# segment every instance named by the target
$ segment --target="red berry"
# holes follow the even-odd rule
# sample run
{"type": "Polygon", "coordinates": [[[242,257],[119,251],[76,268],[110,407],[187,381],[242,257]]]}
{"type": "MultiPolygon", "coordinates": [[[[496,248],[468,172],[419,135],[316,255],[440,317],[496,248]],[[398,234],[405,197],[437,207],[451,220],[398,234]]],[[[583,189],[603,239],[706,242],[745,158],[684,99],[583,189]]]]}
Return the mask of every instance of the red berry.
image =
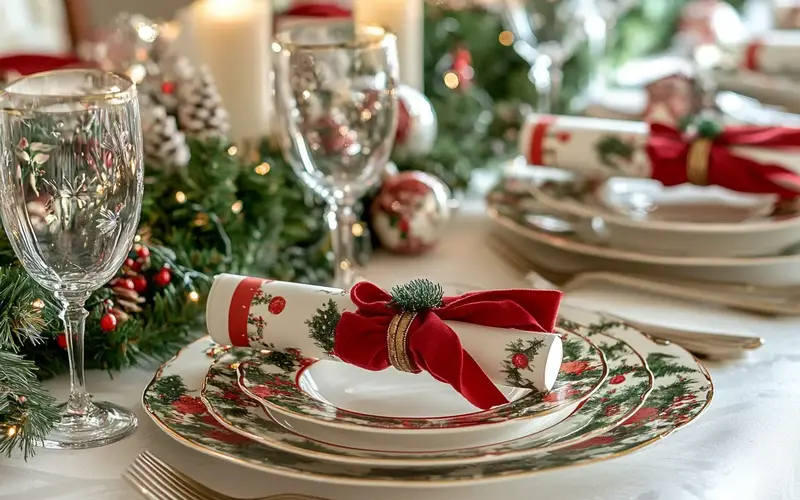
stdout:
{"type": "Polygon", "coordinates": [[[141,275],[137,275],[130,280],[133,282],[134,290],[138,293],[142,293],[146,291],[148,287],[148,283],[146,278],[141,275]]]}
{"type": "Polygon", "coordinates": [[[162,83],[161,89],[164,94],[170,95],[174,94],[176,89],[176,85],[175,82],[170,81],[166,81],[162,83]]]}
{"type": "Polygon", "coordinates": [[[285,307],[286,303],[285,297],[278,296],[271,299],[268,306],[268,311],[273,314],[277,315],[281,313],[285,307]]]}
{"type": "Polygon", "coordinates": [[[141,272],[141,271],[143,267],[142,262],[141,262],[137,260],[133,262],[133,263],[130,267],[132,271],[137,272],[141,272]]]}
{"type": "Polygon", "coordinates": [[[134,281],[128,278],[123,278],[125,279],[120,279],[115,285],[128,290],[135,290],[135,286],[134,281]]]}
{"type": "Polygon", "coordinates": [[[526,369],[529,365],[529,360],[526,355],[521,353],[517,353],[512,356],[512,362],[514,366],[521,369],[526,369]]]}
{"type": "Polygon", "coordinates": [[[161,287],[165,287],[170,284],[172,277],[171,271],[168,268],[164,267],[154,276],[154,282],[161,287]]]}
{"type": "Polygon", "coordinates": [[[111,332],[115,330],[117,326],[117,320],[116,316],[110,313],[107,313],[101,317],[100,322],[100,327],[105,333],[111,332]]]}
{"type": "Polygon", "coordinates": [[[125,266],[131,268],[134,266],[135,262],[132,258],[126,258],[125,262],[124,263],[125,266]]]}
{"type": "Polygon", "coordinates": [[[137,254],[139,258],[146,259],[150,256],[150,251],[148,247],[144,246],[139,246],[136,250],[136,254],[137,254]]]}
{"type": "Polygon", "coordinates": [[[63,349],[67,349],[67,339],[66,334],[62,332],[62,333],[58,334],[57,338],[56,338],[58,346],[63,349]]]}
{"type": "Polygon", "coordinates": [[[626,379],[624,375],[616,375],[609,380],[610,384],[619,384],[625,381],[626,379]]]}

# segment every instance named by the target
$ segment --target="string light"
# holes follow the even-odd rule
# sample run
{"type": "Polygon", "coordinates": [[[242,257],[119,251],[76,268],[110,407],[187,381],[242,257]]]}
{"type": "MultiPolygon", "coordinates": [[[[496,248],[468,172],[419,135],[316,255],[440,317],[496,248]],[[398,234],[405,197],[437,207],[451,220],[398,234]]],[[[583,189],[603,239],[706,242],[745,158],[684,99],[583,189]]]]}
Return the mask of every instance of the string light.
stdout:
{"type": "Polygon", "coordinates": [[[511,46],[514,42],[514,36],[511,32],[506,30],[501,32],[498,37],[499,43],[504,46],[511,46]]]}
{"type": "Polygon", "coordinates": [[[236,146],[232,146],[228,148],[227,152],[230,156],[234,156],[238,153],[238,149],[236,146]]]}
{"type": "Polygon", "coordinates": [[[234,203],[233,203],[231,207],[231,211],[235,214],[239,214],[242,211],[243,207],[243,201],[239,200],[234,203]]]}
{"type": "Polygon", "coordinates": [[[179,191],[175,193],[175,198],[178,203],[184,203],[186,200],[186,196],[184,192],[180,191],[179,191]]]}
{"type": "Polygon", "coordinates": [[[264,162],[255,167],[255,173],[259,175],[265,175],[269,172],[271,168],[270,165],[266,162],[264,162]]]}
{"type": "Polygon", "coordinates": [[[8,428],[7,433],[8,437],[12,437],[16,435],[17,431],[17,428],[14,426],[12,426],[8,428]]]}
{"type": "Polygon", "coordinates": [[[445,85],[450,89],[456,89],[459,85],[459,77],[453,71],[447,71],[443,76],[443,80],[445,85]]]}
{"type": "Polygon", "coordinates": [[[193,223],[196,227],[202,227],[206,225],[210,222],[210,219],[208,215],[204,213],[198,213],[195,217],[193,223]]]}
{"type": "Polygon", "coordinates": [[[199,293],[198,292],[193,290],[188,295],[189,300],[196,303],[197,302],[199,301],[200,297],[199,293]]]}
{"type": "Polygon", "coordinates": [[[37,310],[40,311],[45,307],[45,304],[43,300],[39,298],[38,298],[31,303],[32,307],[37,310]]]}
{"type": "Polygon", "coordinates": [[[137,234],[134,238],[134,241],[138,243],[138,241],[139,243],[142,239],[141,235],[137,234]]]}
{"type": "Polygon", "coordinates": [[[352,226],[352,234],[356,237],[360,237],[363,235],[364,231],[363,226],[357,223],[352,226]]]}

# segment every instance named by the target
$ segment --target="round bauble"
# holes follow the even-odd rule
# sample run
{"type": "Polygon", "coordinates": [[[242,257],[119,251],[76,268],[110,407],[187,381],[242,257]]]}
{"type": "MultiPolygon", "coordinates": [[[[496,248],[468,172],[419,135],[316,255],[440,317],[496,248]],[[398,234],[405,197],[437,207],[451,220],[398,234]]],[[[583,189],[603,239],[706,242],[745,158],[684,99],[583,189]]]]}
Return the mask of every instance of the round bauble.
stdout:
{"type": "Polygon", "coordinates": [[[422,253],[433,248],[440,239],[442,228],[449,217],[449,205],[450,191],[444,183],[436,177],[427,173],[414,171],[401,173],[386,180],[373,202],[371,209],[371,217],[372,227],[382,246],[394,252],[410,254],[422,253]]]}
{"type": "Polygon", "coordinates": [[[393,152],[393,156],[398,159],[410,158],[423,156],[431,152],[437,137],[438,127],[437,118],[432,104],[424,94],[415,88],[401,84],[398,88],[398,124],[393,152]]]}
{"type": "Polygon", "coordinates": [[[117,317],[113,314],[109,312],[102,316],[100,320],[100,329],[107,333],[115,331],[118,323],[117,317]]]}
{"type": "Polygon", "coordinates": [[[170,284],[172,278],[172,274],[169,268],[164,267],[156,273],[153,279],[157,285],[161,287],[165,287],[170,284]]]}

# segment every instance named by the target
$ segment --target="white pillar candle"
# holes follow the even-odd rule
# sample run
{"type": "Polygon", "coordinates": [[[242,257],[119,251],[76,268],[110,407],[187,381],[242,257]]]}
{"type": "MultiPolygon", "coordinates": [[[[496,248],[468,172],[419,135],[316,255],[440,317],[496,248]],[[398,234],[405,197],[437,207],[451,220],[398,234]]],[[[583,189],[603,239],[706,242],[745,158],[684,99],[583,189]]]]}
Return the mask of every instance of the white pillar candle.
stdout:
{"type": "Polygon", "coordinates": [[[208,66],[213,74],[224,104],[230,115],[231,139],[237,141],[259,138],[269,134],[269,124],[274,119],[271,57],[272,17],[271,3],[263,0],[200,0],[191,5],[189,15],[193,40],[196,45],[196,54],[200,62],[208,66]]]}
{"type": "Polygon", "coordinates": [[[354,0],[353,14],[356,23],[376,24],[396,34],[397,38],[400,67],[400,78],[401,82],[423,91],[423,0],[354,0]]]}

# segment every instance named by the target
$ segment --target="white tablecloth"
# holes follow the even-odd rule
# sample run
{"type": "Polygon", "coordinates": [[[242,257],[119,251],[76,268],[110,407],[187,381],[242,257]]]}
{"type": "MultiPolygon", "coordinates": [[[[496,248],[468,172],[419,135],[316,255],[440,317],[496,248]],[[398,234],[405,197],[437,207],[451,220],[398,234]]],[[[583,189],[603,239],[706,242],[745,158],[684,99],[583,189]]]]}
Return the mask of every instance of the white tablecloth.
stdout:
{"type": "MultiPolygon", "coordinates": [[[[110,380],[104,372],[89,373],[89,388],[99,398],[113,400],[137,411],[141,424],[135,435],[113,445],[99,449],[75,451],[40,450],[32,460],[0,458],[0,499],[116,500],[138,498],[119,476],[137,454],[147,449],[204,482],[229,494],[245,497],[284,492],[312,494],[338,500],[436,500],[533,499],[582,500],[604,499],[659,500],[757,500],[800,499],[800,319],[768,319],[712,309],[702,304],[684,304],[621,290],[585,289],[567,297],[570,303],[678,326],[761,335],[768,343],[747,359],[726,364],[708,363],[717,390],[709,410],[696,422],[663,441],[622,458],[488,485],[467,485],[443,489],[413,490],[345,487],[290,479],[242,468],[190,450],[160,432],[142,410],[139,396],[157,366],[127,370],[110,380]]],[[[483,243],[489,222],[477,212],[463,211],[448,228],[444,242],[436,252],[423,257],[376,256],[365,274],[375,280],[405,279],[422,275],[445,282],[474,284],[480,287],[521,286],[520,277],[492,254],[483,243]]],[[[66,379],[61,378],[48,384],[58,396],[65,396],[66,379]]]]}

